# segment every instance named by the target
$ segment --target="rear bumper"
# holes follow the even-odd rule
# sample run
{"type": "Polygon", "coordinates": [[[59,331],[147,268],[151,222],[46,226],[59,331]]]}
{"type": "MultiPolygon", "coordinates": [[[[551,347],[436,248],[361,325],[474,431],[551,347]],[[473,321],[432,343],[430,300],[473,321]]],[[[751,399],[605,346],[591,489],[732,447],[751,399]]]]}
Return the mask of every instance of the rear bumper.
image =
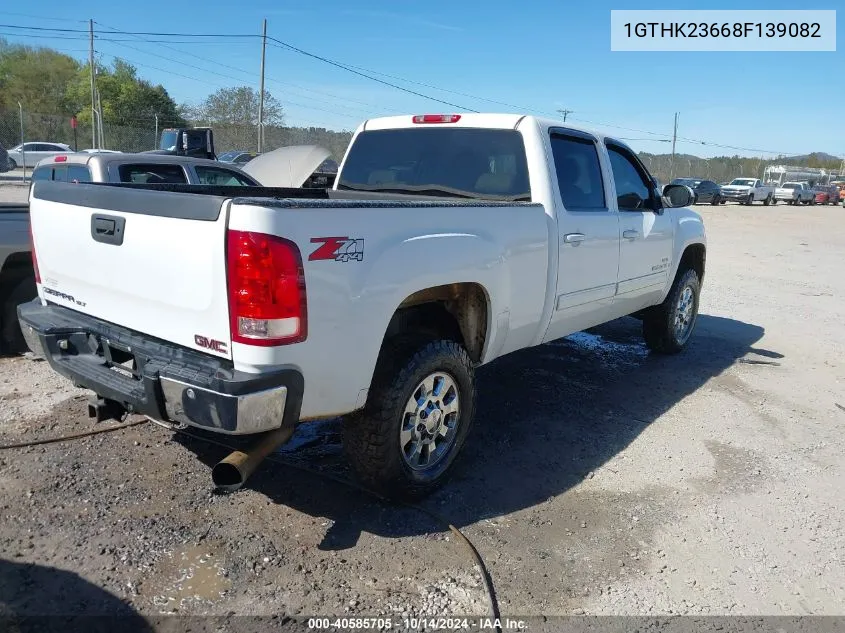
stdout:
{"type": "Polygon", "coordinates": [[[265,373],[255,374],[234,370],[229,362],[132,331],[59,306],[41,304],[39,299],[18,306],[21,329],[31,351],[44,357],[53,369],[78,385],[93,391],[103,398],[118,402],[131,412],[180,426],[189,425],[224,434],[252,434],[294,425],[298,422],[304,385],[303,377],[297,369],[281,367],[265,373]]]}

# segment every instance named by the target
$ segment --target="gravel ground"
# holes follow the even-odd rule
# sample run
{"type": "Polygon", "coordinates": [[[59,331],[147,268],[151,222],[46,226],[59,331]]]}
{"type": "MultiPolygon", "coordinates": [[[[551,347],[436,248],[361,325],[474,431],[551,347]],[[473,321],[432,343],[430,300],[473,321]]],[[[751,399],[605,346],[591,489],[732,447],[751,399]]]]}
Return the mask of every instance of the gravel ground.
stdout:
{"type": "MultiPolygon", "coordinates": [[[[423,503],[466,531],[488,563],[503,614],[721,614],[768,615],[841,614],[845,613],[843,409],[845,282],[839,273],[845,250],[842,207],[702,206],[710,241],[700,320],[687,352],[672,358],[649,357],[639,338],[639,323],[627,318],[498,361],[480,370],[477,422],[450,484],[423,503]]],[[[0,613],[100,613],[130,610],[144,614],[488,614],[481,579],[450,531],[421,512],[385,505],[356,490],[298,467],[349,477],[338,446],[339,420],[307,424],[276,458],[289,464],[265,463],[242,491],[231,495],[212,494],[209,467],[226,451],[149,424],[81,440],[0,452],[0,613]]],[[[28,358],[0,358],[0,445],[92,429],[85,412],[85,394],[51,372],[45,363],[28,358]]]]}

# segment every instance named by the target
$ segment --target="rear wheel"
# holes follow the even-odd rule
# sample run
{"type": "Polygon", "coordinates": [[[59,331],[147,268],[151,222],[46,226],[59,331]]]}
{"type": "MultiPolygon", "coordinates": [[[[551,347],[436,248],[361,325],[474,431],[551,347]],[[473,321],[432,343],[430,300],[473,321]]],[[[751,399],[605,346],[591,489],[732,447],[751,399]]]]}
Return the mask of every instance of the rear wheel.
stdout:
{"type": "Polygon", "coordinates": [[[443,483],[469,431],[474,412],[475,397],[473,364],[466,351],[459,343],[451,340],[432,340],[414,336],[406,336],[386,343],[374,375],[372,387],[364,410],[349,417],[344,423],[343,440],[346,455],[357,474],[364,483],[390,498],[415,498],[429,493],[443,483]]]}
{"type": "Polygon", "coordinates": [[[17,313],[17,306],[27,302],[37,297],[37,289],[34,277],[29,276],[21,279],[6,298],[2,306],[2,321],[0,327],[0,351],[7,354],[17,354],[26,352],[28,348],[20,328],[17,313]]]}
{"type": "Polygon", "coordinates": [[[648,310],[643,319],[643,336],[648,347],[654,352],[664,354],[672,354],[680,352],[686,345],[694,329],[697,320],[700,291],[700,281],[696,272],[692,268],[678,273],[671,289],[663,303],[648,310]]]}
{"type": "Polygon", "coordinates": [[[9,158],[8,161],[8,165],[10,170],[16,170],[18,166],[16,162],[11,158],[9,158]]]}

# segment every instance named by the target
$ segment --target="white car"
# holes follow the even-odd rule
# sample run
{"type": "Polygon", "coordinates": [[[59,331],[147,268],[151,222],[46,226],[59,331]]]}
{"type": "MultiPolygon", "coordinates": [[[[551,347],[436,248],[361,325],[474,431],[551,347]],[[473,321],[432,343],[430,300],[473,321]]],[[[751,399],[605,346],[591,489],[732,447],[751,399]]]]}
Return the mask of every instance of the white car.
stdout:
{"type": "Polygon", "coordinates": [[[194,426],[221,434],[269,434],[281,442],[298,422],[346,414],[344,440],[350,462],[364,482],[392,496],[424,495],[442,482],[465,440],[474,414],[474,369],[503,355],[631,314],[642,321],[644,341],[654,353],[676,353],[685,348],[695,327],[706,260],[706,240],[702,216],[685,207],[693,201],[689,187],[668,184],[661,193],[636,153],[620,140],[558,121],[516,114],[405,115],[372,119],[357,128],[332,189],[275,189],[245,197],[204,185],[104,185],[34,182],[29,203],[39,298],[17,308],[28,346],[61,374],[99,395],[88,405],[91,416],[103,420],[132,410],[169,427],[194,426]]]}
{"type": "Polygon", "coordinates": [[[19,167],[34,167],[41,159],[58,154],[73,153],[71,146],[61,143],[57,143],[34,141],[36,142],[26,142],[8,150],[10,168],[15,169],[19,167]]]}

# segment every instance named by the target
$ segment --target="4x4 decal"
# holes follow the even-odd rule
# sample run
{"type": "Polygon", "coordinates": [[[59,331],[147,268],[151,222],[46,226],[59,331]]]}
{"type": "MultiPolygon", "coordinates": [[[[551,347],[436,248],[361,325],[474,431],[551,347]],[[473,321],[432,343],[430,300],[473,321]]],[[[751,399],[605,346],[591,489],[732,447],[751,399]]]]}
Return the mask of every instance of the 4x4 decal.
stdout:
{"type": "Polygon", "coordinates": [[[318,243],[322,244],[309,255],[309,261],[322,260],[331,260],[345,262],[352,260],[362,261],[364,253],[364,239],[349,238],[350,237],[323,237],[311,238],[311,243],[318,243]]]}

